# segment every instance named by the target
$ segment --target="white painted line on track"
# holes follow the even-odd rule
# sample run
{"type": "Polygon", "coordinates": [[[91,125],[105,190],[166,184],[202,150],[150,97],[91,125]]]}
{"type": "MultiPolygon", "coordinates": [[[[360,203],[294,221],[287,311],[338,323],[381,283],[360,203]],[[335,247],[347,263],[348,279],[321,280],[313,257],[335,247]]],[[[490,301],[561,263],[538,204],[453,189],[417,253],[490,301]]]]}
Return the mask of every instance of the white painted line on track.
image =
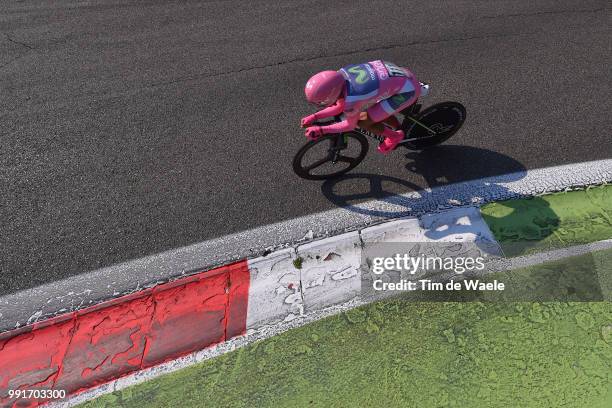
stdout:
{"type": "Polygon", "coordinates": [[[490,266],[493,270],[511,270],[523,268],[563,259],[570,257],[582,255],[593,252],[612,248],[612,239],[585,244],[573,246],[554,250],[516,257],[497,260],[490,266]]]}

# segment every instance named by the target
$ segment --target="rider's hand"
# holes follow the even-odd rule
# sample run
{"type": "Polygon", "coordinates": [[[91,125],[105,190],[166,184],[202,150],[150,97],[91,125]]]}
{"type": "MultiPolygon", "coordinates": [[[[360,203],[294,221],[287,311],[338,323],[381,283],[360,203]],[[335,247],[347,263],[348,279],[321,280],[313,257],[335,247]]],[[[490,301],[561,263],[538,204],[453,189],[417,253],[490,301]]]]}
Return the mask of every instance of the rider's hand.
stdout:
{"type": "Polygon", "coordinates": [[[315,122],[316,118],[314,114],[310,114],[312,115],[305,116],[301,121],[301,127],[307,127],[311,125],[315,122]]]}
{"type": "Polygon", "coordinates": [[[306,137],[310,140],[315,140],[321,136],[323,135],[322,130],[320,126],[311,126],[306,129],[305,133],[306,137]]]}

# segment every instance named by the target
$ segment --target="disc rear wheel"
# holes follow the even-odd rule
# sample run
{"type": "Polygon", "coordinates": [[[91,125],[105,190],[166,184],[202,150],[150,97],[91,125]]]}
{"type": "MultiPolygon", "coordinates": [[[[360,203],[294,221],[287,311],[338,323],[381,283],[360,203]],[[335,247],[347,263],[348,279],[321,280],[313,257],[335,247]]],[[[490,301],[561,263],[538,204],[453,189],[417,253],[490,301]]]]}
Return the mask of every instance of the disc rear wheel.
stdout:
{"type": "Polygon", "coordinates": [[[420,150],[440,144],[447,140],[459,130],[465,121],[466,113],[464,106],[456,102],[444,102],[432,106],[422,111],[414,118],[406,117],[404,126],[406,137],[408,141],[401,144],[409,149],[420,150]]]}

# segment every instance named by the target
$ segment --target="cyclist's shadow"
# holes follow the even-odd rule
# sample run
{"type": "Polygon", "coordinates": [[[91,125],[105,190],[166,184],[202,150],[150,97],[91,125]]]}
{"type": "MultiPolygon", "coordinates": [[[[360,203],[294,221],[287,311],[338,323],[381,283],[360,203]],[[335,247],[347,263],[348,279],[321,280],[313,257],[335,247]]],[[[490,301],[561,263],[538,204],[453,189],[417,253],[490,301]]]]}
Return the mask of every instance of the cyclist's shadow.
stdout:
{"type": "MultiPolygon", "coordinates": [[[[409,152],[404,156],[408,161],[405,167],[409,172],[419,174],[424,178],[426,185],[420,186],[400,178],[374,174],[356,173],[325,181],[321,187],[323,195],[334,204],[347,210],[380,219],[420,215],[458,206],[476,205],[485,201],[503,198],[520,198],[521,195],[510,190],[506,185],[521,179],[526,176],[526,168],[518,161],[501,153],[474,147],[454,145],[442,145],[420,152],[409,152]],[[385,186],[394,185],[393,191],[401,190],[401,194],[388,192],[385,186]],[[338,193],[342,188],[352,190],[347,194],[338,193]],[[363,204],[364,200],[376,200],[363,204]],[[367,186],[363,192],[363,183],[367,186]]],[[[438,240],[451,233],[473,232],[471,225],[453,225],[451,229],[443,225],[434,225],[436,217],[422,217],[427,237],[438,240]]],[[[516,210],[512,214],[504,215],[504,220],[511,223],[513,217],[520,217],[516,210]]],[[[556,215],[549,210],[545,209],[546,217],[555,219],[556,215]]]]}
{"type": "MultiPolygon", "coordinates": [[[[492,201],[509,198],[522,198],[512,190],[512,183],[520,180],[526,176],[526,169],[519,161],[500,153],[478,148],[453,145],[442,145],[419,153],[410,152],[404,156],[408,159],[406,169],[422,176],[427,184],[425,188],[400,178],[369,174],[350,174],[344,177],[327,181],[322,186],[323,194],[332,202],[348,210],[379,219],[420,215],[433,212],[444,207],[465,206],[478,203],[478,198],[486,198],[492,201]],[[388,193],[384,187],[389,183],[397,184],[407,193],[399,194],[388,193]],[[356,185],[363,187],[358,181],[369,183],[368,191],[354,192],[356,185]],[[347,183],[350,193],[344,195],[337,193],[343,183],[347,183]],[[367,204],[355,202],[368,199],[376,202],[367,204]]],[[[593,258],[583,258],[575,266],[563,268],[549,267],[532,274],[527,270],[503,277],[509,289],[502,297],[476,293],[430,292],[424,294],[424,300],[440,300],[449,301],[487,299],[518,301],[600,301],[605,299],[598,273],[598,265],[593,258]]],[[[511,257],[556,248],[558,244],[564,245],[562,238],[563,234],[559,217],[551,207],[549,201],[536,196],[526,200],[509,200],[500,205],[494,205],[480,213],[506,257],[511,257]]],[[[459,222],[455,216],[425,216],[420,217],[420,225],[424,230],[424,236],[434,240],[453,240],[453,234],[474,233],[476,237],[474,243],[482,250],[490,254],[498,254],[495,250],[491,251],[490,241],[479,238],[477,229],[478,221],[468,216],[468,222],[459,222]]],[[[468,213],[478,217],[479,211],[460,211],[456,213],[468,213]]]]}
{"type": "Polygon", "coordinates": [[[526,174],[526,168],[518,161],[508,156],[489,150],[467,146],[451,145],[442,145],[419,152],[408,151],[404,156],[407,160],[405,167],[408,171],[422,176],[426,184],[421,186],[404,179],[376,174],[352,173],[325,181],[321,187],[323,195],[333,203],[347,210],[375,217],[394,218],[429,212],[432,206],[446,207],[456,205],[470,205],[479,192],[486,191],[488,197],[506,197],[512,194],[503,184],[522,179],[526,174]],[[357,202],[363,200],[377,200],[381,205],[376,208],[361,205],[357,202]],[[360,191],[347,194],[336,193],[349,185],[352,190],[357,184],[360,191]],[[403,194],[392,193],[390,190],[403,192],[403,194]],[[467,181],[469,185],[456,185],[467,181]],[[384,186],[394,185],[388,190],[384,186]],[[364,184],[368,187],[362,190],[364,184]]]}

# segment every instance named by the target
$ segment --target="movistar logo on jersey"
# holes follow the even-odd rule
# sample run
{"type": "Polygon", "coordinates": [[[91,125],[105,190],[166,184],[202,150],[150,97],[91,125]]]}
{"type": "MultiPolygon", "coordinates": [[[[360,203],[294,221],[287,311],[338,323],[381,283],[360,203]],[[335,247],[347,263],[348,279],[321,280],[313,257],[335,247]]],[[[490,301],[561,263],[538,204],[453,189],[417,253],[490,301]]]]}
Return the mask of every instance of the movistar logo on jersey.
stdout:
{"type": "Polygon", "coordinates": [[[369,78],[368,72],[361,67],[357,66],[353,66],[347,69],[347,71],[352,74],[355,75],[355,81],[359,84],[363,84],[367,82],[369,78]]]}
{"type": "Polygon", "coordinates": [[[362,64],[358,64],[350,65],[341,69],[340,71],[348,82],[347,97],[348,100],[355,100],[366,99],[373,96],[378,92],[379,86],[379,80],[374,69],[369,64],[366,63],[362,64]]]}

